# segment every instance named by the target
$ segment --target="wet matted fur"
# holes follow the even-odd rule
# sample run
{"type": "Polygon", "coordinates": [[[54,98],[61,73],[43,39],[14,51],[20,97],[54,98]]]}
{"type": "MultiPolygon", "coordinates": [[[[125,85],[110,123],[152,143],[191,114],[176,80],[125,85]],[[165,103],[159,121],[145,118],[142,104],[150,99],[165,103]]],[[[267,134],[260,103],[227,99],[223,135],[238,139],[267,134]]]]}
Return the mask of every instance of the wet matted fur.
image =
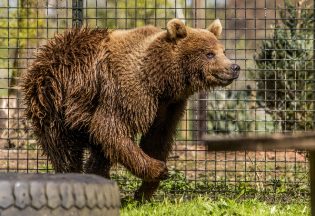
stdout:
{"type": "Polygon", "coordinates": [[[22,79],[22,87],[25,97],[27,117],[31,120],[38,141],[57,172],[87,172],[109,177],[109,171],[112,164],[118,162],[122,164],[135,175],[144,180],[134,196],[138,199],[149,199],[157,188],[161,180],[167,177],[166,159],[170,151],[177,125],[184,111],[189,96],[200,90],[206,90],[218,86],[226,86],[239,76],[239,67],[226,58],[223,47],[218,41],[222,28],[220,21],[216,20],[205,30],[186,27],[181,21],[174,19],[168,22],[166,31],[150,26],[129,30],[110,31],[106,30],[85,28],[68,30],[63,34],[58,34],[45,45],[39,49],[35,60],[22,79]],[[91,155],[83,168],[83,152],[86,148],[90,149],[91,155]],[[137,134],[142,134],[140,146],[133,143],[137,134]]]}

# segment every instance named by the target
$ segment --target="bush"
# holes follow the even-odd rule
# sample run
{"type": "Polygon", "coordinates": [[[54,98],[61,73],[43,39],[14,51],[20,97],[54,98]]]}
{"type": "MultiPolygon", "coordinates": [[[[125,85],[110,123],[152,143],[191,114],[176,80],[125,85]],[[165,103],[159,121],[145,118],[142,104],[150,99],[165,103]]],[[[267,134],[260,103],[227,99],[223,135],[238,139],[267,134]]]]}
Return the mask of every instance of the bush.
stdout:
{"type": "Polygon", "coordinates": [[[276,122],[272,121],[272,117],[262,109],[257,108],[255,91],[253,91],[249,85],[248,85],[246,90],[239,90],[235,91],[229,90],[223,91],[219,91],[209,94],[208,112],[207,113],[209,122],[208,120],[207,124],[208,128],[208,132],[219,134],[244,133],[253,132],[258,132],[273,131],[277,129],[277,125],[276,122]]]}
{"type": "Polygon", "coordinates": [[[312,59],[313,55],[313,10],[301,8],[304,1],[300,2],[297,8],[290,0],[285,0],[285,9],[280,9],[280,17],[282,22],[275,25],[273,32],[272,37],[263,41],[259,52],[255,55],[254,59],[258,69],[252,74],[257,82],[257,99],[261,101],[267,112],[270,112],[275,120],[281,122],[281,129],[285,131],[300,130],[307,130],[313,128],[314,113],[309,111],[314,109],[314,105],[311,101],[313,100],[314,80],[313,63],[312,59]]]}

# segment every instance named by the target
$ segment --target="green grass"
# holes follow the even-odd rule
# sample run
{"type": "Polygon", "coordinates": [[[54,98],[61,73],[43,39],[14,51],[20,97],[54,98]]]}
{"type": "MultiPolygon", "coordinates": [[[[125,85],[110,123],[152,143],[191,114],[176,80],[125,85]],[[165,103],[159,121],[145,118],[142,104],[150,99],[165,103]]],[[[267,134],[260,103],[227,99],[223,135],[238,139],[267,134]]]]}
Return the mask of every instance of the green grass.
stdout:
{"type": "Polygon", "coordinates": [[[231,215],[238,216],[277,216],[288,215],[297,216],[310,215],[310,208],[308,203],[300,201],[300,203],[290,204],[270,204],[253,199],[241,201],[223,199],[216,201],[206,198],[199,197],[189,201],[185,201],[182,199],[173,200],[165,199],[162,202],[154,201],[140,205],[133,201],[130,201],[124,204],[121,210],[121,215],[124,216],[185,216],[204,216],[208,215],[227,216],[231,215]]]}

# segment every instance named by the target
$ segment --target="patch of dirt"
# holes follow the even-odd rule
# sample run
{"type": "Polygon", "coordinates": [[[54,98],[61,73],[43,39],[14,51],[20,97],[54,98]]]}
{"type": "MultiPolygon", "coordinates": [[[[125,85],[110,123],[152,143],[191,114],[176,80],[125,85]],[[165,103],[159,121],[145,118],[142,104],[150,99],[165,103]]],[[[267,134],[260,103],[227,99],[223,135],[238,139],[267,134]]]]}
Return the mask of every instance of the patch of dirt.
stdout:
{"type": "Polygon", "coordinates": [[[183,171],[189,179],[195,179],[203,176],[212,180],[236,181],[241,179],[245,181],[265,181],[269,179],[276,179],[280,178],[289,181],[295,181],[299,178],[307,178],[308,172],[308,164],[306,154],[305,152],[298,152],[293,150],[281,151],[267,151],[247,152],[243,151],[235,152],[208,152],[205,145],[189,144],[177,143],[174,147],[168,163],[170,169],[175,169],[183,171]]]}
{"type": "MultiPolygon", "coordinates": [[[[308,165],[307,158],[305,153],[288,150],[284,152],[270,151],[266,152],[262,151],[256,152],[207,152],[205,145],[200,145],[177,143],[174,147],[173,151],[168,162],[169,170],[178,170],[184,173],[187,179],[198,181],[205,180],[209,182],[239,183],[241,182],[257,184],[265,184],[279,179],[284,182],[292,184],[307,184],[308,180],[308,165]]],[[[46,157],[42,155],[41,151],[37,149],[35,144],[32,149],[0,149],[0,172],[9,172],[50,173],[54,172],[46,157]]]]}
{"type": "Polygon", "coordinates": [[[20,150],[22,149],[10,149],[6,150],[2,149],[0,151],[0,172],[15,172],[38,173],[42,173],[53,172],[52,168],[48,162],[47,157],[42,155],[41,151],[36,149],[20,150]]]}

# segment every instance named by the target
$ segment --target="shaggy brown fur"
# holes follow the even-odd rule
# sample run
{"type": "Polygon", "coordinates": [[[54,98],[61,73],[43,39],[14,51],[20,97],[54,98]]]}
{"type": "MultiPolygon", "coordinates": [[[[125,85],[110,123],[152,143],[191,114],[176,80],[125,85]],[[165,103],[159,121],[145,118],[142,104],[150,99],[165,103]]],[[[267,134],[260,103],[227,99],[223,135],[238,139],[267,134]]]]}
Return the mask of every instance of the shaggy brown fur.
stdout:
{"type": "Polygon", "coordinates": [[[220,22],[216,20],[207,30],[187,28],[181,21],[175,19],[168,22],[166,31],[151,26],[125,31],[111,31],[96,29],[92,30],[87,28],[75,29],[57,35],[38,51],[37,58],[24,76],[22,88],[25,95],[27,117],[31,119],[40,145],[48,156],[57,172],[79,172],[83,171],[109,177],[109,171],[112,164],[118,162],[122,164],[135,175],[144,180],[135,197],[139,199],[149,199],[158,186],[160,180],[167,177],[166,159],[171,149],[171,145],[175,132],[176,126],[184,111],[188,97],[197,91],[210,89],[216,86],[226,86],[239,76],[239,67],[225,57],[223,48],[217,40],[222,30],[220,22]],[[92,152],[83,169],[83,150],[88,147],[92,152]],[[134,141],[137,134],[142,134],[140,146],[136,145],[134,141]]]}

